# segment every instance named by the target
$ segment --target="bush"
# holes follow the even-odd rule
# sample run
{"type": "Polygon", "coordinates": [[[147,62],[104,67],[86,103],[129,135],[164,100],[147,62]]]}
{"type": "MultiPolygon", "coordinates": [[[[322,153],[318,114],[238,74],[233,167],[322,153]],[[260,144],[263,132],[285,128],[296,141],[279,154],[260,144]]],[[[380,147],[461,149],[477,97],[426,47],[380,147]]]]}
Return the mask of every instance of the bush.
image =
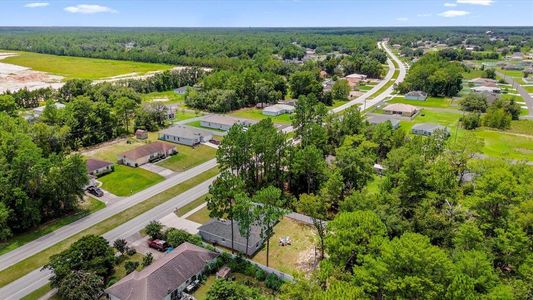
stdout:
{"type": "Polygon", "coordinates": [[[118,239],[114,241],[113,246],[113,247],[123,255],[126,252],[127,248],[127,241],[124,239],[118,239]]]}
{"type": "Polygon", "coordinates": [[[259,268],[257,268],[257,270],[255,274],[255,278],[260,281],[264,281],[266,279],[267,275],[265,271],[259,268]]]}
{"type": "Polygon", "coordinates": [[[468,130],[472,130],[481,126],[481,120],[480,115],[481,114],[473,112],[475,113],[469,113],[465,115],[464,116],[462,119],[463,128],[467,129],[468,130]]]}
{"type": "Polygon", "coordinates": [[[153,261],[153,257],[152,253],[149,253],[143,257],[143,264],[142,262],[143,267],[149,266],[153,261]]]}
{"type": "Polygon", "coordinates": [[[129,274],[134,271],[136,270],[140,263],[132,261],[127,261],[124,266],[127,274],[129,274]]]}
{"type": "Polygon", "coordinates": [[[159,239],[163,238],[163,236],[161,232],[163,226],[162,225],[159,221],[152,220],[145,228],[146,234],[151,237],[149,238],[155,239],[159,239]]]}
{"type": "Polygon", "coordinates": [[[487,98],[485,95],[481,94],[474,93],[470,93],[463,97],[460,101],[460,105],[462,110],[466,111],[470,111],[485,112],[487,109],[487,98]]]}
{"type": "Polygon", "coordinates": [[[126,254],[129,256],[131,256],[137,253],[135,248],[131,247],[128,247],[126,250],[126,254]]]}
{"type": "Polygon", "coordinates": [[[267,276],[265,281],[265,285],[269,288],[278,292],[284,282],[278,277],[274,274],[273,275],[272,273],[267,276]]]}
{"type": "Polygon", "coordinates": [[[497,109],[493,108],[491,108],[484,117],[483,121],[484,125],[489,127],[501,129],[507,129],[510,127],[512,119],[511,115],[502,108],[497,109]]]}

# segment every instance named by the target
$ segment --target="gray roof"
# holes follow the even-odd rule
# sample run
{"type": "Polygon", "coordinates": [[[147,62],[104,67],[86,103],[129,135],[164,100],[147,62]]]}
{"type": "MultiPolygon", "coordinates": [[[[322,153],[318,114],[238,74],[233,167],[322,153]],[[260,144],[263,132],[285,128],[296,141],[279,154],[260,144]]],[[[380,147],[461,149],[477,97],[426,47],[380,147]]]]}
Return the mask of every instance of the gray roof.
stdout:
{"type": "Polygon", "coordinates": [[[406,96],[413,96],[420,97],[418,96],[427,97],[427,93],[426,93],[422,91],[411,91],[407,93],[406,96]]]}
{"type": "MultiPolygon", "coordinates": [[[[223,238],[227,240],[231,240],[231,222],[229,221],[215,219],[211,219],[209,222],[199,227],[198,230],[212,234],[223,238]]],[[[261,230],[259,226],[253,225],[250,232],[249,243],[248,243],[250,247],[262,241],[260,236],[261,230]]],[[[246,245],[246,238],[242,236],[239,232],[239,226],[238,222],[234,221],[233,223],[234,233],[234,243],[238,243],[242,245],[246,245]]]]}
{"type": "Polygon", "coordinates": [[[375,115],[368,117],[367,120],[370,124],[379,124],[383,123],[387,121],[390,121],[393,127],[395,127],[399,126],[400,122],[401,121],[397,119],[389,116],[383,115],[381,116],[375,115]]]}
{"type": "Polygon", "coordinates": [[[434,132],[434,131],[439,129],[448,131],[448,128],[445,126],[437,124],[429,123],[417,123],[419,124],[415,124],[412,128],[412,130],[417,130],[430,132],[434,132]]]}
{"type": "Polygon", "coordinates": [[[135,271],[129,274],[118,282],[105,290],[107,294],[112,295],[122,300],[140,300],[163,299],[169,292],[174,290],[188,279],[204,270],[208,263],[219,255],[216,253],[186,242],[185,242],[169,253],[156,260],[150,265],[140,271],[135,271]]]}
{"type": "Polygon", "coordinates": [[[257,123],[257,121],[250,120],[246,119],[241,119],[227,116],[223,115],[210,115],[205,117],[202,121],[213,123],[221,124],[231,126],[238,123],[248,126],[257,123]]]}
{"type": "Polygon", "coordinates": [[[188,139],[194,139],[198,138],[202,136],[207,136],[211,135],[211,133],[207,131],[202,129],[189,126],[181,125],[177,125],[168,128],[164,130],[160,131],[160,134],[167,134],[165,135],[175,136],[188,139]]]}

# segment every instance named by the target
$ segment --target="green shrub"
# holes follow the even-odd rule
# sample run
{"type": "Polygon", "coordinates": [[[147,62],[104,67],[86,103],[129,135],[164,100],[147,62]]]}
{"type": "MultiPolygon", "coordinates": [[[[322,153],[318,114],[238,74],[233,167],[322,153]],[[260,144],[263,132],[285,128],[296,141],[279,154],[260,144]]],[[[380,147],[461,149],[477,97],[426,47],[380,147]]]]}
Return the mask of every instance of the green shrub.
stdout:
{"type": "Polygon", "coordinates": [[[127,261],[124,266],[127,274],[129,274],[134,271],[136,270],[140,263],[132,261],[127,261]]]}

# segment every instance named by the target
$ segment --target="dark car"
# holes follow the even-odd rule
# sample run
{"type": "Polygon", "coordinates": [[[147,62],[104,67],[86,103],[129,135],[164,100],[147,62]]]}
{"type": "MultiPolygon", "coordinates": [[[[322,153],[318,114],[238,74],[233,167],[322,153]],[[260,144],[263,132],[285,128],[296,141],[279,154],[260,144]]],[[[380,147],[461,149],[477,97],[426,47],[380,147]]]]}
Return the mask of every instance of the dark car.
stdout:
{"type": "Polygon", "coordinates": [[[165,241],[163,240],[156,239],[152,240],[149,240],[148,242],[148,246],[159,251],[164,252],[169,248],[169,244],[165,241]]]}
{"type": "Polygon", "coordinates": [[[220,145],[221,142],[217,140],[213,139],[209,140],[209,142],[215,145],[220,145]]]}
{"type": "Polygon", "coordinates": [[[100,188],[93,186],[91,186],[87,188],[87,192],[88,192],[93,195],[98,197],[102,197],[104,194],[104,193],[100,188]]]}

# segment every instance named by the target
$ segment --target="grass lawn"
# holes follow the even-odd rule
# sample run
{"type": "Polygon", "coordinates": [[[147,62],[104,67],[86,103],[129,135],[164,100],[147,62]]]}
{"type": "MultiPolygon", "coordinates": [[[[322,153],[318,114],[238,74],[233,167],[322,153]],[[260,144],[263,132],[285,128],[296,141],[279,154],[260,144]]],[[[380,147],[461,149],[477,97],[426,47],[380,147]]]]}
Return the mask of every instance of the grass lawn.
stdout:
{"type": "Polygon", "coordinates": [[[523,86],[524,89],[529,93],[533,93],[533,86],[523,86]]]}
{"type": "MultiPolygon", "coordinates": [[[[300,223],[288,218],[284,218],[274,228],[274,234],[270,240],[270,252],[269,265],[271,267],[290,274],[296,272],[302,272],[300,265],[305,262],[306,253],[314,253],[314,240],[316,235],[314,230],[311,226],[300,223]],[[278,242],[280,238],[285,236],[289,236],[292,242],[292,245],[284,246],[280,246],[278,242]]],[[[266,243],[265,246],[258,252],[254,255],[253,260],[259,263],[266,265],[266,243]]]]}
{"type": "Polygon", "coordinates": [[[68,79],[76,78],[89,79],[98,79],[131,73],[136,73],[143,74],[151,71],[166,70],[172,68],[171,65],[148,63],[127,61],[100,59],[42,54],[29,52],[11,51],[2,52],[10,52],[17,53],[17,56],[8,57],[2,60],[2,62],[32,68],[33,70],[46,72],[62,76],[68,79]]]}
{"type": "Polygon", "coordinates": [[[374,175],[373,178],[373,180],[369,182],[366,188],[370,195],[371,194],[375,194],[379,193],[379,187],[381,183],[385,180],[385,178],[384,176],[374,175]]]}
{"type": "Polygon", "coordinates": [[[135,168],[122,165],[115,165],[114,171],[97,179],[103,183],[102,188],[118,196],[130,196],[155,184],[164,180],[164,177],[141,168],[135,168]]]}
{"type": "MultiPolygon", "coordinates": [[[[52,289],[50,285],[51,284],[47,284],[41,287],[42,288],[37,289],[31,293],[20,299],[23,300],[37,300],[44,296],[46,294],[52,289]]],[[[59,296],[55,295],[50,299],[59,299],[59,296]]]]}
{"type": "Polygon", "coordinates": [[[189,220],[200,224],[204,224],[208,222],[211,218],[209,216],[209,211],[207,207],[207,206],[194,213],[187,218],[189,220]]]}
{"type": "Polygon", "coordinates": [[[455,126],[463,114],[460,113],[442,112],[431,111],[426,109],[427,110],[422,110],[420,114],[416,116],[414,120],[408,121],[401,121],[401,127],[408,132],[410,132],[412,126],[417,123],[434,123],[443,125],[448,126],[453,135],[455,130],[455,126]]]}
{"type": "Polygon", "coordinates": [[[485,143],[482,151],[485,155],[510,159],[533,161],[533,136],[528,137],[526,136],[519,136],[517,135],[485,128],[475,130],[476,135],[483,138],[485,143]]]}
{"type": "Polygon", "coordinates": [[[470,80],[475,78],[482,77],[482,76],[484,72],[485,71],[481,70],[475,69],[477,70],[470,70],[470,72],[463,72],[463,78],[466,80],[470,80]]]}
{"type": "Polygon", "coordinates": [[[268,116],[262,114],[262,110],[254,107],[255,108],[243,108],[232,112],[228,115],[235,117],[254,120],[260,120],[268,118],[271,118],[274,123],[285,124],[291,124],[291,114],[284,114],[277,116],[268,116]]]}
{"type": "Polygon", "coordinates": [[[66,249],[73,243],[82,237],[89,234],[100,235],[118,226],[163,203],[199,184],[218,174],[218,169],[216,167],[205,172],[182,183],[174,186],[130,208],[76,234],[26,259],[5,269],[0,272],[0,288],[11,282],[23,276],[36,269],[40,268],[47,263],[52,255],[57,254],[66,249]]]}
{"type": "Polygon", "coordinates": [[[179,208],[175,211],[175,214],[179,217],[183,216],[184,215],[202,204],[206,202],[207,198],[208,195],[203,195],[195,200],[179,208]]]}
{"type": "Polygon", "coordinates": [[[509,132],[529,135],[533,137],[533,120],[515,120],[517,121],[512,121],[511,126],[511,128],[506,132],[509,132]]]}
{"type": "Polygon", "coordinates": [[[192,112],[183,110],[184,111],[177,111],[175,114],[174,122],[175,121],[181,121],[197,117],[201,116],[204,114],[192,112]]]}
{"type": "Polygon", "coordinates": [[[84,201],[80,205],[79,211],[75,213],[58,219],[52,220],[35,228],[30,231],[15,236],[7,241],[0,244],[0,255],[4,254],[34,240],[52,232],[64,226],[82,218],[105,207],[105,203],[92,197],[86,197],[84,201]]]}
{"type": "Polygon", "coordinates": [[[403,97],[395,97],[388,101],[390,103],[403,103],[421,107],[430,107],[447,108],[451,105],[453,101],[451,98],[433,97],[428,97],[425,101],[411,100],[406,99],[403,97]]]}
{"type": "Polygon", "coordinates": [[[172,156],[156,164],[160,166],[177,172],[181,172],[205,162],[211,159],[215,158],[216,153],[216,149],[205,145],[200,145],[193,148],[193,147],[182,145],[176,145],[178,152],[178,154],[172,156]]]}
{"type": "Polygon", "coordinates": [[[180,103],[184,101],[184,95],[177,94],[177,93],[172,90],[170,91],[159,92],[155,92],[144,94],[142,94],[141,97],[144,102],[151,102],[157,99],[159,101],[160,101],[165,104],[176,103],[180,103]],[[165,101],[161,101],[164,100],[165,98],[165,101]]]}
{"type": "Polygon", "coordinates": [[[125,263],[128,261],[132,261],[140,263],[136,270],[139,271],[142,269],[142,263],[144,256],[143,254],[139,253],[135,253],[134,255],[130,256],[126,256],[119,264],[114,266],[114,271],[115,271],[111,277],[109,282],[108,287],[112,285],[120,280],[128,274],[126,274],[125,263]]]}
{"type": "Polygon", "coordinates": [[[128,143],[124,140],[116,143],[96,148],[96,149],[85,152],[84,155],[88,157],[98,159],[115,163],[117,162],[118,155],[124,152],[131,150],[140,146],[144,145],[144,143],[138,142],[128,143]]]}

